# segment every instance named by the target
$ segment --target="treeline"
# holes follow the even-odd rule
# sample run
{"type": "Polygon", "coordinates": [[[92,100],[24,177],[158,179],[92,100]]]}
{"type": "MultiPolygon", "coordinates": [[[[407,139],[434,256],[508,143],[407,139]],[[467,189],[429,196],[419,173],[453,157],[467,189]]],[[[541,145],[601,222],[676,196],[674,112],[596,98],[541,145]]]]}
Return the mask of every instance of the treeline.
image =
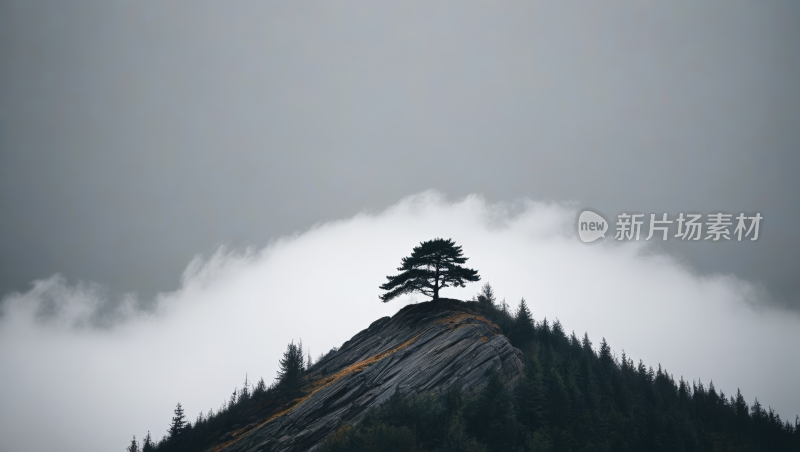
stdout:
{"type": "MultiPolygon", "coordinates": [[[[504,301],[498,302],[488,283],[468,307],[499,326],[510,342],[524,353],[524,374],[513,388],[504,386],[495,372],[490,374],[486,387],[467,398],[453,391],[442,394],[427,394],[409,398],[396,394],[380,407],[371,411],[356,426],[344,425],[322,445],[326,452],[365,451],[369,452],[408,451],[588,451],[800,451],[800,418],[785,421],[769,407],[764,408],[758,400],[749,407],[740,391],[730,397],[712,385],[677,380],[659,365],[657,369],[632,362],[623,352],[621,358],[614,355],[604,338],[596,350],[586,333],[579,339],[573,331],[568,336],[560,322],[534,321],[524,298],[513,311],[504,301]]],[[[276,380],[268,386],[262,378],[254,386],[246,379],[241,389],[236,389],[216,412],[201,413],[193,422],[188,421],[179,403],[165,436],[155,442],[148,433],[141,443],[134,437],[127,450],[131,452],[197,451],[232,439],[235,430],[256,425],[272,414],[291,406],[301,395],[301,380],[313,363],[309,355],[304,356],[302,343],[288,343],[276,380]]],[[[317,365],[328,357],[320,355],[317,365]]]]}
{"type": "Polygon", "coordinates": [[[370,412],[355,426],[344,425],[323,444],[325,452],[375,451],[628,451],[800,451],[800,420],[784,421],[770,408],[764,408],[757,400],[749,407],[740,391],[730,396],[715,388],[712,381],[707,387],[701,382],[688,383],[681,377],[678,381],[659,365],[657,371],[641,363],[636,364],[623,353],[618,359],[603,338],[597,352],[586,334],[580,339],[573,333],[567,335],[558,319],[551,324],[545,319],[535,323],[524,299],[513,313],[505,302],[498,303],[490,286],[486,284],[474,301],[473,308],[502,329],[513,345],[524,352],[525,373],[513,388],[505,387],[495,372],[491,374],[487,385],[478,393],[467,399],[455,392],[406,398],[397,393],[382,406],[370,412]]]}
{"type": "MultiPolygon", "coordinates": [[[[237,429],[249,426],[297,399],[300,394],[301,379],[314,363],[310,354],[304,355],[302,342],[297,344],[291,341],[279,362],[279,369],[275,381],[268,386],[262,378],[254,385],[246,377],[241,389],[236,388],[216,412],[211,409],[206,413],[201,412],[193,422],[188,421],[180,402],[176,407],[166,435],[156,442],[148,432],[141,442],[134,436],[126,450],[130,452],[166,452],[203,450],[213,442],[224,442],[234,437],[230,434],[237,429]]],[[[325,355],[320,355],[316,362],[324,359],[325,355]]]]}

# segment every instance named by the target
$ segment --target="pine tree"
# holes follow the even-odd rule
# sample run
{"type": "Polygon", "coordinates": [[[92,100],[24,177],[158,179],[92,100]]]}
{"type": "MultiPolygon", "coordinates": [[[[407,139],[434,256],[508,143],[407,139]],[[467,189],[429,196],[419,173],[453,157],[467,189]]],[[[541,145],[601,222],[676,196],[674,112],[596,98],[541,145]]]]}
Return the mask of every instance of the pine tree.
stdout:
{"type": "Polygon", "coordinates": [[[246,376],[243,386],[243,388],[240,392],[239,397],[239,401],[245,401],[249,399],[251,395],[248,381],[247,377],[247,373],[246,376]]]}
{"type": "Polygon", "coordinates": [[[134,435],[132,440],[130,444],[126,449],[127,452],[140,452],[139,446],[134,435]]]}
{"type": "Polygon", "coordinates": [[[569,394],[562,378],[559,373],[555,368],[551,368],[548,380],[549,399],[548,420],[551,426],[559,427],[564,425],[569,421],[571,408],[569,394]]]}
{"type": "Polygon", "coordinates": [[[496,299],[494,292],[490,284],[487,281],[482,287],[480,292],[477,297],[477,301],[482,305],[489,307],[494,306],[496,299]]]}
{"type": "Polygon", "coordinates": [[[234,388],[234,389],[229,399],[228,404],[228,410],[232,410],[236,405],[237,399],[238,388],[234,388]]]}
{"type": "Polygon", "coordinates": [[[142,449],[141,447],[142,452],[153,452],[155,449],[155,445],[152,439],[149,430],[148,432],[142,443],[142,449]]]}
{"type": "Polygon", "coordinates": [[[569,343],[572,348],[580,351],[581,345],[580,341],[577,337],[574,330],[572,330],[572,332],[569,338],[569,343]]]}
{"type": "Polygon", "coordinates": [[[519,427],[514,414],[513,400],[495,368],[488,370],[488,380],[486,385],[481,391],[471,408],[472,428],[477,438],[488,445],[491,450],[505,451],[510,450],[515,440],[519,427]]]}
{"type": "Polygon", "coordinates": [[[296,387],[305,370],[304,363],[304,358],[302,346],[302,342],[294,345],[293,341],[287,345],[287,349],[284,353],[283,357],[279,362],[280,368],[277,374],[278,384],[284,391],[293,391],[296,387]]]}
{"type": "Polygon", "coordinates": [[[594,356],[594,352],[592,348],[592,343],[589,339],[588,334],[586,331],[582,340],[582,347],[585,352],[590,353],[594,356]]]}
{"type": "Polygon", "coordinates": [[[602,363],[606,364],[612,361],[611,350],[604,336],[601,341],[599,353],[599,358],[602,363]]]}
{"type": "Polygon", "coordinates": [[[524,298],[522,298],[519,304],[514,321],[514,331],[513,338],[517,340],[515,345],[520,346],[533,339],[535,332],[533,320],[524,298]]]}
{"type": "Polygon", "coordinates": [[[683,378],[683,376],[681,376],[678,390],[678,394],[679,402],[681,406],[685,405],[688,401],[689,397],[689,393],[690,391],[686,382],[683,378]]]}
{"type": "Polygon", "coordinates": [[[396,297],[408,293],[419,292],[430,297],[434,300],[439,300],[439,291],[446,287],[465,287],[465,282],[475,282],[481,280],[478,271],[460,266],[469,259],[464,257],[461,246],[457,246],[451,239],[436,238],[422,243],[413,249],[411,256],[402,258],[402,264],[397,270],[401,272],[397,275],[386,277],[388,281],[379,287],[387,293],[380,296],[381,301],[387,302],[396,297]]]}
{"type": "Polygon", "coordinates": [[[742,395],[740,389],[737,388],[737,393],[734,405],[736,416],[736,423],[738,431],[745,431],[750,422],[749,408],[742,395]]]}
{"type": "Polygon", "coordinates": [[[565,332],[564,331],[563,326],[558,318],[557,318],[555,322],[553,323],[552,328],[552,332],[554,337],[558,339],[561,339],[566,338],[565,332]]]}
{"type": "Polygon", "coordinates": [[[258,395],[262,394],[267,391],[266,390],[266,386],[264,381],[262,377],[257,384],[254,390],[254,395],[258,395]]]}
{"type": "Polygon", "coordinates": [[[544,425],[545,421],[544,416],[544,406],[547,399],[545,394],[543,380],[542,370],[538,361],[535,357],[531,357],[526,364],[523,375],[516,387],[514,391],[517,418],[519,422],[533,431],[544,425]]]}
{"type": "Polygon", "coordinates": [[[178,436],[183,430],[186,424],[185,418],[184,411],[180,403],[178,403],[175,409],[174,413],[174,417],[172,418],[172,422],[168,430],[170,438],[174,438],[178,436]]]}
{"type": "Polygon", "coordinates": [[[540,335],[545,338],[549,338],[551,331],[551,329],[548,321],[546,317],[545,317],[539,325],[540,335]]]}

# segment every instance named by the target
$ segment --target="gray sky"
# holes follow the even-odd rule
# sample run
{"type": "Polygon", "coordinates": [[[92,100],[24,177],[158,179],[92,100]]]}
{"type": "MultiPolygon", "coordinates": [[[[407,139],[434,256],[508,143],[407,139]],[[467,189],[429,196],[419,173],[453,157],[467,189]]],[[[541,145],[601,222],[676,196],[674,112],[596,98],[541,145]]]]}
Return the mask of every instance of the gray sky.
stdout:
{"type": "Polygon", "coordinates": [[[0,292],[27,289],[31,281],[59,272],[70,280],[96,281],[120,292],[134,291],[147,296],[177,287],[179,275],[195,253],[211,253],[219,244],[263,246],[271,238],[306,229],[314,223],[386,207],[407,195],[433,187],[454,198],[477,192],[496,202],[525,197],[542,200],[574,200],[605,212],[761,211],[765,218],[762,239],[755,244],[666,244],[704,272],[734,272],[798,303],[795,254],[800,248],[795,226],[800,220],[796,171],[800,162],[800,60],[796,55],[800,9],[795,3],[679,3],[559,5],[530,2],[505,3],[293,4],[182,2],[155,5],[141,2],[5,2],[0,7],[0,255],[0,292]]]}
{"type": "MultiPolygon", "coordinates": [[[[761,212],[765,219],[757,242],[649,244],[647,252],[663,251],[701,280],[731,274],[757,294],[746,302],[800,310],[798,253],[800,138],[800,64],[797,54],[800,8],[796,2],[542,3],[537,2],[267,3],[46,1],[32,2],[1,0],[0,11],[0,304],[32,296],[42,307],[79,287],[94,315],[88,323],[113,329],[140,307],[186,298],[184,271],[197,253],[210,256],[222,243],[232,249],[263,249],[271,240],[364,212],[379,212],[406,197],[434,188],[453,201],[474,193],[524,212],[525,199],[594,207],[611,219],[619,212],[761,212]],[[57,281],[64,291],[37,292],[33,280],[57,281]],[[179,289],[180,296],[155,295],[179,289]]],[[[631,341],[622,335],[611,347],[628,347],[631,341]]],[[[372,290],[382,281],[353,281],[372,290]]],[[[600,324],[594,335],[610,335],[600,324]]],[[[340,333],[349,338],[361,326],[340,333]]],[[[10,307],[0,314],[15,317],[10,307]]]]}

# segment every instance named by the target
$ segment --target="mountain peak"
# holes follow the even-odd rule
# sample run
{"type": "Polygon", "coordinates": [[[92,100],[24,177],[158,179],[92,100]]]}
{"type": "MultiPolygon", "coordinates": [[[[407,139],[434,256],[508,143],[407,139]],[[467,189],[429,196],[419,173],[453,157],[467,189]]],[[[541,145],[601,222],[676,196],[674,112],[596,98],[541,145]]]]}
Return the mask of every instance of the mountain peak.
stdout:
{"type": "Polygon", "coordinates": [[[312,367],[304,378],[301,397],[273,412],[265,419],[228,433],[213,449],[221,451],[267,451],[312,450],[343,423],[357,423],[368,410],[381,404],[397,391],[404,395],[414,395],[429,392],[442,392],[454,388],[463,393],[470,393],[483,386],[489,369],[495,368],[504,383],[513,383],[523,371],[522,354],[514,348],[496,325],[470,309],[467,303],[451,299],[442,299],[437,302],[427,302],[406,306],[393,316],[379,319],[344,343],[340,349],[330,353],[312,367]]]}

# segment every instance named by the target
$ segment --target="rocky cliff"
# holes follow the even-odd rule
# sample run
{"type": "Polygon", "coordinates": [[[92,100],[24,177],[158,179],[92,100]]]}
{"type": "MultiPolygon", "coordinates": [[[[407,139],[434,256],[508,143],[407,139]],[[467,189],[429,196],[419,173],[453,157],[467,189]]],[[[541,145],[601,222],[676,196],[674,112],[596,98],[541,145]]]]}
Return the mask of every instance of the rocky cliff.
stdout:
{"type": "Polygon", "coordinates": [[[371,408],[381,404],[397,390],[407,396],[429,391],[445,391],[452,387],[466,393],[474,391],[484,383],[487,369],[495,366],[504,382],[511,383],[522,373],[521,353],[510,344],[495,325],[471,311],[468,303],[450,300],[439,303],[423,303],[407,306],[394,316],[381,318],[314,365],[304,379],[303,396],[289,405],[271,414],[267,418],[229,433],[213,450],[220,451],[303,451],[315,449],[344,422],[355,423],[371,408]]]}

